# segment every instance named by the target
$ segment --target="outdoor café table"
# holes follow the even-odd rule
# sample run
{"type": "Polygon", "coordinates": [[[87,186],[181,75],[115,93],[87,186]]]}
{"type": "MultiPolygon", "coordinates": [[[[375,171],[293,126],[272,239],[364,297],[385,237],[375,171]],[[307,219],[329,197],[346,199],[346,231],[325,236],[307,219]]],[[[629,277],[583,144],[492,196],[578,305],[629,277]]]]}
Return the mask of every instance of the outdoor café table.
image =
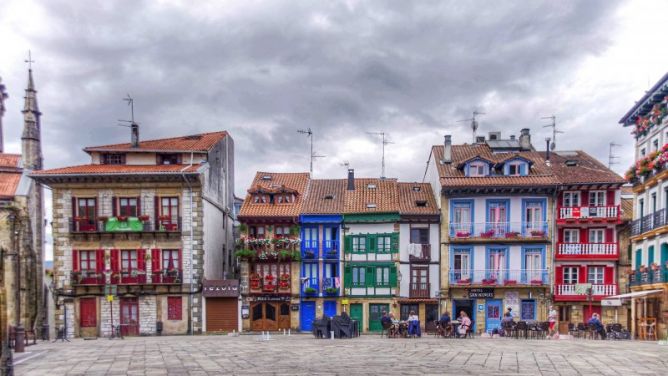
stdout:
{"type": "Polygon", "coordinates": [[[460,336],[459,335],[458,330],[459,324],[460,326],[460,321],[456,320],[452,320],[450,323],[451,327],[451,333],[456,337],[460,336]]]}

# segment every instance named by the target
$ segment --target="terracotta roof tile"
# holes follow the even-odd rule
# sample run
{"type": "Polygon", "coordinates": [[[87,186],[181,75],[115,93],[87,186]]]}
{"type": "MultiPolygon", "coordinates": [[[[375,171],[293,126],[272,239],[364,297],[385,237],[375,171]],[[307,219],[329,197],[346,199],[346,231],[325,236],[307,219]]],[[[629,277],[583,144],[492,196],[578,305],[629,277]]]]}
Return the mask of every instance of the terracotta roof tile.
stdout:
{"type": "Polygon", "coordinates": [[[359,178],[355,178],[355,190],[346,190],[344,210],[344,213],[376,213],[399,212],[398,197],[397,179],[359,178]]]}
{"type": "Polygon", "coordinates": [[[113,144],[100,146],[87,147],[83,150],[87,152],[122,151],[152,151],[189,152],[193,151],[198,152],[207,152],[217,143],[229,135],[226,131],[218,131],[220,132],[204,133],[195,135],[170,138],[140,141],[138,148],[132,147],[130,143],[113,144]]]}
{"type": "Polygon", "coordinates": [[[147,174],[171,174],[184,172],[191,173],[196,172],[201,165],[196,164],[191,166],[189,165],[119,165],[97,164],[72,166],[47,170],[36,171],[31,175],[36,177],[43,176],[70,175],[108,175],[147,174]]]}
{"type": "Polygon", "coordinates": [[[303,214],[338,214],[343,213],[344,209],[347,179],[312,179],[309,184],[309,189],[303,204],[302,211],[303,214]]]}
{"type": "Polygon", "coordinates": [[[8,168],[12,169],[16,169],[20,168],[19,166],[21,159],[22,155],[16,154],[0,153],[0,169],[8,168]]]}
{"type": "Polygon", "coordinates": [[[600,162],[585,152],[580,150],[575,151],[558,151],[550,153],[551,167],[560,183],[567,184],[586,184],[603,183],[624,184],[625,180],[600,162]],[[566,161],[571,161],[576,164],[573,166],[567,166],[566,161]]]}
{"type": "Polygon", "coordinates": [[[5,199],[10,199],[14,197],[22,175],[20,172],[0,172],[0,198],[5,199]]]}
{"type": "Polygon", "coordinates": [[[399,208],[400,214],[414,214],[437,215],[440,213],[430,184],[426,183],[416,183],[400,182],[398,184],[399,198],[399,208]]]}
{"type": "Polygon", "coordinates": [[[308,188],[310,173],[287,173],[257,172],[249,191],[255,190],[259,188],[264,189],[275,189],[279,187],[284,187],[293,190],[297,192],[295,203],[284,204],[254,203],[249,192],[242,205],[239,215],[239,217],[297,217],[301,212],[302,205],[305,199],[305,194],[308,188]]]}

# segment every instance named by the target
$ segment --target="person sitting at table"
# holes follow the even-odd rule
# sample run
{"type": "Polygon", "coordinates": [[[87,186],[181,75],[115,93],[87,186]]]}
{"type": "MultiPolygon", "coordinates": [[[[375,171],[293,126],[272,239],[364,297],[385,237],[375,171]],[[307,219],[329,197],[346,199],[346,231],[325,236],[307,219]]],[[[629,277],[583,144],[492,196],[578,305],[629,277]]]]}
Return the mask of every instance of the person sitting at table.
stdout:
{"type": "Polygon", "coordinates": [[[464,338],[471,328],[471,321],[466,312],[461,310],[459,319],[460,323],[460,324],[458,328],[458,337],[463,338],[464,338]]]}
{"type": "Polygon", "coordinates": [[[503,317],[503,321],[504,320],[510,319],[512,321],[513,318],[512,307],[508,307],[506,312],[503,317]]]}
{"type": "Polygon", "coordinates": [[[419,318],[414,311],[410,311],[408,319],[407,318],[408,324],[408,334],[411,335],[416,335],[419,337],[421,337],[419,318]]]}
{"type": "Polygon", "coordinates": [[[381,324],[383,324],[383,326],[390,326],[392,323],[392,319],[388,316],[386,311],[382,311],[381,324]]]}
{"type": "Polygon", "coordinates": [[[509,331],[512,325],[513,319],[512,308],[508,306],[507,310],[502,319],[501,322],[499,333],[501,336],[505,336],[509,335],[509,331]]]}
{"type": "Polygon", "coordinates": [[[390,336],[395,337],[399,334],[399,321],[395,316],[393,312],[389,312],[389,318],[391,322],[390,336]]]}
{"type": "Polygon", "coordinates": [[[445,311],[441,316],[438,322],[440,328],[440,332],[443,336],[447,336],[450,334],[451,326],[450,327],[451,320],[450,315],[448,311],[445,311]]]}
{"type": "Polygon", "coordinates": [[[605,340],[606,338],[606,334],[605,329],[597,313],[593,313],[593,314],[589,321],[588,320],[588,324],[593,326],[596,331],[601,337],[601,339],[605,340]]]}

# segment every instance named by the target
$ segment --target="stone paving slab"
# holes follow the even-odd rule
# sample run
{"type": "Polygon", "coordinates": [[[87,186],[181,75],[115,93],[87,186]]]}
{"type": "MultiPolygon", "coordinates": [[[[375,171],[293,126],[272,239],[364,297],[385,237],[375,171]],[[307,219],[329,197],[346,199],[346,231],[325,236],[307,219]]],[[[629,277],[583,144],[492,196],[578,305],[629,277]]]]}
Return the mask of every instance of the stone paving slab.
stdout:
{"type": "Polygon", "coordinates": [[[42,343],[28,348],[30,354],[18,356],[15,375],[320,375],[341,375],[345,376],[374,374],[393,375],[561,375],[668,375],[668,346],[652,342],[571,340],[550,341],[544,340],[487,339],[445,339],[430,337],[418,339],[386,339],[372,334],[349,340],[318,340],[309,335],[275,336],[269,341],[259,341],[259,337],[247,335],[238,337],[206,336],[137,337],[123,340],[100,339],[96,341],[73,340],[69,343],[42,343]]]}

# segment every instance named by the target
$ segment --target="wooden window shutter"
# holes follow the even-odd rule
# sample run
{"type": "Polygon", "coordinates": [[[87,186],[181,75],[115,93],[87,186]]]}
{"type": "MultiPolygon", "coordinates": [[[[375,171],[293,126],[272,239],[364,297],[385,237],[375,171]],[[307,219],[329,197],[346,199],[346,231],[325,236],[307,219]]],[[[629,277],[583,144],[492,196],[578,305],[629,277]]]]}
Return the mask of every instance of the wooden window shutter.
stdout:
{"type": "MultiPolygon", "coordinates": [[[[159,221],[158,219],[160,215],[160,199],[157,195],[155,196],[154,197],[154,218],[156,225],[160,222],[159,221]]],[[[156,227],[157,230],[160,227],[156,227]]]]}
{"type": "Polygon", "coordinates": [[[391,252],[393,253],[397,253],[399,250],[399,233],[395,232],[394,231],[391,235],[391,252]]]}
{"type": "Polygon", "coordinates": [[[579,242],[582,243],[587,243],[589,242],[588,238],[589,236],[589,230],[588,228],[584,228],[580,230],[580,237],[579,242]]]}
{"type": "Polygon", "coordinates": [[[77,216],[78,209],[77,206],[77,199],[76,197],[72,197],[71,201],[72,203],[72,218],[78,217],[77,216]]]}
{"type": "Polygon", "coordinates": [[[395,287],[397,287],[397,270],[396,265],[392,265],[390,268],[389,273],[389,280],[390,286],[395,287]]]}
{"type": "Polygon", "coordinates": [[[105,262],[104,257],[105,253],[104,249],[100,249],[96,250],[96,272],[99,273],[104,271],[105,267],[105,262]]]}
{"type": "Polygon", "coordinates": [[[562,266],[559,266],[555,267],[555,284],[563,284],[563,268],[562,266]]]}
{"type": "Polygon", "coordinates": [[[182,297],[178,296],[178,297],[171,296],[167,298],[168,302],[168,320],[182,320],[182,297]]]}
{"type": "Polygon", "coordinates": [[[160,249],[152,249],[151,251],[151,255],[152,271],[153,273],[161,271],[161,270],[160,249]]]}
{"type": "Polygon", "coordinates": [[[352,269],[351,265],[345,265],[344,268],[344,284],[345,288],[350,288],[352,285],[352,269]]]}
{"type": "Polygon", "coordinates": [[[375,253],[377,250],[377,235],[375,234],[368,234],[366,237],[367,246],[366,247],[366,253],[375,253]]]}
{"type": "Polygon", "coordinates": [[[79,271],[79,251],[77,250],[72,250],[72,267],[73,271],[79,271]]]}
{"type": "Polygon", "coordinates": [[[375,270],[376,266],[369,266],[365,268],[366,273],[365,278],[367,288],[368,287],[373,287],[376,285],[375,270]]]}
{"type": "Polygon", "coordinates": [[[606,228],[605,233],[605,241],[609,243],[613,243],[615,240],[614,241],[614,236],[613,229],[611,228],[606,228]]]}
{"type": "Polygon", "coordinates": [[[120,271],[120,250],[118,249],[113,249],[110,251],[110,255],[111,267],[112,272],[117,273],[120,271]]]}
{"type": "Polygon", "coordinates": [[[116,197],[112,197],[112,216],[117,217],[118,215],[118,198],[116,197]]]}
{"type": "Polygon", "coordinates": [[[350,235],[346,235],[344,241],[344,252],[347,253],[351,253],[353,248],[352,243],[352,236],[350,235]]]}
{"type": "Polygon", "coordinates": [[[580,191],[580,196],[581,206],[586,207],[584,206],[589,206],[589,191],[580,191]]]}
{"type": "Polygon", "coordinates": [[[179,249],[178,252],[178,256],[179,260],[178,261],[178,265],[176,265],[174,266],[178,268],[178,270],[183,270],[183,254],[182,249],[179,249]]]}
{"type": "Polygon", "coordinates": [[[579,271],[578,282],[581,283],[586,283],[587,281],[587,267],[585,266],[581,266],[579,267],[579,271]]]}
{"type": "Polygon", "coordinates": [[[143,271],[147,270],[146,269],[146,265],[145,260],[146,250],[144,249],[137,249],[137,266],[138,270],[143,271]]]}
{"type": "Polygon", "coordinates": [[[558,232],[558,242],[563,243],[564,241],[564,235],[565,229],[559,229],[558,232]]]}
{"type": "Polygon", "coordinates": [[[615,206],[615,191],[613,190],[609,190],[608,192],[607,190],[606,205],[609,206],[615,206]]]}
{"type": "Polygon", "coordinates": [[[604,270],[604,278],[603,283],[606,284],[614,284],[614,267],[612,266],[606,266],[604,270]]]}

